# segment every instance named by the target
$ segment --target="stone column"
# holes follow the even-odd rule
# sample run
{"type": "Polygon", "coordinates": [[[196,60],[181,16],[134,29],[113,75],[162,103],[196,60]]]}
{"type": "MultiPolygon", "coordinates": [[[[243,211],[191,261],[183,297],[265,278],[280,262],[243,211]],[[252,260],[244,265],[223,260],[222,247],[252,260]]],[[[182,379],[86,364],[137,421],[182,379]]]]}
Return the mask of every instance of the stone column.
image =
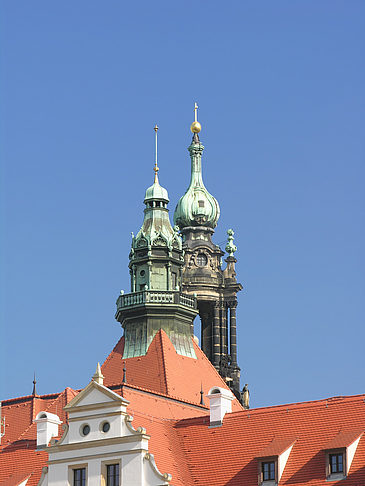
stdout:
{"type": "Polygon", "coordinates": [[[220,312],[220,305],[218,301],[214,302],[213,315],[213,348],[212,352],[213,356],[213,365],[218,368],[220,359],[221,352],[220,343],[220,320],[219,316],[220,312]]]}
{"type": "Polygon", "coordinates": [[[225,303],[223,303],[220,308],[221,318],[221,352],[223,355],[227,355],[228,353],[227,324],[227,319],[225,303]]]}
{"type": "Polygon", "coordinates": [[[134,265],[132,266],[131,275],[131,290],[132,292],[136,292],[137,291],[136,282],[136,266],[134,265]]]}
{"type": "Polygon", "coordinates": [[[237,302],[234,302],[230,304],[230,347],[231,363],[233,366],[237,366],[237,350],[236,329],[236,312],[237,302]]]}
{"type": "Polygon", "coordinates": [[[209,315],[208,313],[204,313],[200,316],[201,320],[201,348],[209,359],[210,353],[210,349],[209,334],[208,336],[209,330],[209,325],[208,318],[209,320],[209,315]]]}
{"type": "Polygon", "coordinates": [[[175,290],[172,289],[171,278],[171,262],[168,262],[166,265],[166,285],[167,290],[175,290]]]}

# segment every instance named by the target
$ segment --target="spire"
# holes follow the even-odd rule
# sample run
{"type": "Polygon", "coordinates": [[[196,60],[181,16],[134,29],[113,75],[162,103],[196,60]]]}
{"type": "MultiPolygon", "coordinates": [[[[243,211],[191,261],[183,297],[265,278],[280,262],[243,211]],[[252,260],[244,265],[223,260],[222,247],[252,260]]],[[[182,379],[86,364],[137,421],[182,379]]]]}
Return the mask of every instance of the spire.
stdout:
{"type": "Polygon", "coordinates": [[[204,184],[202,176],[202,154],[204,147],[201,143],[198,134],[201,130],[201,125],[197,119],[197,112],[198,106],[195,102],[194,115],[195,119],[190,128],[193,134],[193,138],[191,144],[188,148],[191,160],[191,175],[190,184],[184,195],[180,199],[175,210],[174,221],[182,230],[187,227],[207,227],[212,229],[216,227],[220,212],[219,206],[217,200],[209,193],[204,184]]]}
{"type": "Polygon", "coordinates": [[[93,375],[92,380],[101,385],[103,385],[103,381],[104,377],[102,374],[101,370],[100,363],[98,362],[95,374],[93,375]]]}
{"type": "Polygon", "coordinates": [[[194,134],[193,136],[193,140],[195,140],[199,141],[199,137],[198,134],[201,130],[201,125],[198,121],[197,118],[197,114],[198,106],[196,102],[195,101],[194,110],[194,117],[195,119],[190,128],[192,133],[194,134]]]}
{"type": "Polygon", "coordinates": [[[154,170],[155,174],[154,183],[158,183],[158,173],[159,169],[157,164],[158,156],[158,144],[157,146],[158,138],[157,133],[159,128],[156,123],[154,128],[155,134],[155,163],[154,170]]]}
{"type": "Polygon", "coordinates": [[[124,360],[123,367],[123,376],[122,383],[127,383],[126,376],[126,364],[124,360]]]}
{"type": "Polygon", "coordinates": [[[203,386],[201,382],[201,386],[200,395],[201,395],[200,402],[201,405],[205,405],[204,400],[204,395],[203,386]]]}
{"type": "Polygon", "coordinates": [[[149,187],[146,191],[144,202],[146,203],[147,207],[166,207],[166,205],[169,201],[167,190],[162,187],[159,183],[158,174],[159,169],[158,164],[158,156],[157,133],[159,128],[156,123],[154,128],[155,134],[155,154],[154,173],[155,173],[153,185],[149,187]],[[159,204],[154,204],[153,201],[158,201],[159,204]],[[148,202],[151,201],[151,204],[148,202]]]}
{"type": "MultiPolygon", "coordinates": [[[[157,245],[167,246],[171,249],[175,246],[181,249],[182,244],[176,231],[173,230],[169,219],[167,206],[169,199],[167,190],[160,185],[158,177],[158,173],[159,169],[158,164],[157,139],[158,126],[156,124],[154,128],[155,134],[155,154],[154,173],[155,171],[154,183],[146,191],[144,201],[146,207],[144,211],[144,220],[141,228],[135,237],[132,235],[132,254],[136,249],[144,246],[157,245]]],[[[149,282],[146,281],[145,283],[150,287],[149,282]]]]}
{"type": "Polygon", "coordinates": [[[234,232],[232,229],[228,229],[227,232],[228,237],[228,241],[226,245],[225,249],[230,257],[233,257],[235,252],[237,251],[237,247],[234,243],[234,239],[233,234],[234,236],[234,232]]]}
{"type": "Polygon", "coordinates": [[[37,392],[36,394],[36,376],[34,371],[33,387],[32,395],[35,396],[36,396],[37,392]]]}

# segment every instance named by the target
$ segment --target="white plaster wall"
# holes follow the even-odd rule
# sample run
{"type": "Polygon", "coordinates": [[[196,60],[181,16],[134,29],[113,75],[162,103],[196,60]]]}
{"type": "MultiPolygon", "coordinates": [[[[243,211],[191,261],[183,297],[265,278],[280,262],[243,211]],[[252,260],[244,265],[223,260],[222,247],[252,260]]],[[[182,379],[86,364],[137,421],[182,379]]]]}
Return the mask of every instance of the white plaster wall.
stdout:
{"type": "Polygon", "coordinates": [[[115,404],[115,401],[110,397],[105,394],[100,392],[100,390],[94,388],[89,391],[82,399],[82,405],[94,405],[100,403],[110,402],[115,404]]]}
{"type": "Polygon", "coordinates": [[[125,453],[129,451],[134,451],[141,448],[144,451],[148,451],[148,440],[137,437],[133,442],[125,442],[121,441],[113,444],[103,445],[104,446],[96,445],[94,447],[80,448],[72,450],[62,450],[62,446],[58,452],[53,452],[49,454],[49,461],[55,461],[64,460],[66,461],[83,460],[84,457],[92,457],[100,454],[107,455],[113,455],[125,453]]]}
{"type": "Polygon", "coordinates": [[[358,444],[360,440],[361,436],[356,440],[346,449],[346,467],[347,473],[348,475],[351,465],[352,461],[354,457],[358,444]]]}
{"type": "Polygon", "coordinates": [[[278,456],[278,481],[280,481],[281,477],[286,465],[288,459],[290,454],[293,447],[293,445],[291,445],[288,449],[278,456]]]}
{"type": "Polygon", "coordinates": [[[17,485],[20,486],[25,486],[27,483],[29,478],[26,479],[17,485]]]}
{"type": "Polygon", "coordinates": [[[127,428],[124,415],[102,415],[92,418],[87,417],[84,419],[80,416],[80,420],[69,422],[69,429],[66,443],[84,442],[115,437],[128,436],[132,434],[127,428]],[[103,432],[101,429],[101,425],[106,421],[110,423],[110,428],[108,432],[103,432]],[[84,437],[81,432],[84,425],[90,425],[90,433],[84,437]]]}
{"type": "Polygon", "coordinates": [[[135,455],[129,454],[123,457],[122,464],[122,485],[125,486],[133,485],[140,486],[144,485],[142,470],[143,472],[143,456],[141,452],[141,454],[135,455]]]}
{"type": "Polygon", "coordinates": [[[84,465],[87,461],[87,486],[100,486],[102,467],[102,463],[108,461],[116,462],[121,462],[121,468],[120,472],[121,478],[121,484],[124,486],[157,486],[164,483],[153,471],[150,464],[144,464],[144,458],[145,452],[137,452],[135,453],[122,455],[120,454],[109,455],[101,458],[90,458],[86,461],[82,461],[74,460],[66,463],[58,464],[51,464],[49,468],[48,477],[48,486],[66,486],[70,476],[72,481],[72,471],[69,477],[69,471],[81,464],[84,465]],[[147,475],[144,473],[147,469],[147,475]],[[146,475],[146,479],[143,477],[146,475]]]}
{"type": "Polygon", "coordinates": [[[120,411],[121,412],[126,412],[126,407],[125,405],[114,402],[109,402],[111,403],[107,403],[101,408],[97,408],[93,410],[88,411],[82,410],[78,411],[77,408],[69,412],[69,416],[75,418],[82,417],[86,415],[99,415],[104,413],[120,411]]]}

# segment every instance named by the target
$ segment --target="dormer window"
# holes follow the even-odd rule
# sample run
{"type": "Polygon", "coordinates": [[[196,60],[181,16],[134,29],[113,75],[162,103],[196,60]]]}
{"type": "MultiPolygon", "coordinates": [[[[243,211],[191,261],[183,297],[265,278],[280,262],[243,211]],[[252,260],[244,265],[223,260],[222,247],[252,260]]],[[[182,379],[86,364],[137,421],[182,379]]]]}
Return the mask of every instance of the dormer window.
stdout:
{"type": "Polygon", "coordinates": [[[327,481],[338,481],[347,477],[349,473],[352,462],[355,455],[357,447],[363,432],[358,430],[342,430],[325,446],[326,462],[326,475],[327,481]]]}
{"type": "Polygon", "coordinates": [[[275,481],[276,479],[276,475],[275,473],[276,469],[276,465],[275,461],[272,461],[268,462],[262,462],[262,480],[263,482],[268,481],[275,481]]]}
{"type": "Polygon", "coordinates": [[[344,473],[344,454],[342,453],[337,453],[335,454],[329,454],[329,462],[330,474],[344,473]]]}
{"type": "Polygon", "coordinates": [[[258,461],[258,486],[275,486],[279,483],[288,460],[293,446],[296,440],[292,438],[274,438],[261,452],[261,454],[257,457],[258,461]]]}

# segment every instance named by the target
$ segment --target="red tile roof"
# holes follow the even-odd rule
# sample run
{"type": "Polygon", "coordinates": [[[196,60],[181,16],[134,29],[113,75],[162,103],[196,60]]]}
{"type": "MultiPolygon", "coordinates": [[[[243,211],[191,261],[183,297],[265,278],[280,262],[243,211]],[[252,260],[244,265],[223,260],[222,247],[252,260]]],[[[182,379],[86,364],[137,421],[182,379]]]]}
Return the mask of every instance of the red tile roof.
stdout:
{"type": "Polygon", "coordinates": [[[285,451],[292,445],[293,445],[296,439],[294,438],[277,438],[275,437],[258,455],[257,457],[264,458],[262,457],[277,456],[281,454],[285,451]]]}
{"type": "Polygon", "coordinates": [[[365,428],[365,424],[364,423],[362,429],[352,430],[341,430],[338,435],[328,442],[324,448],[326,450],[338,448],[344,448],[350,446],[354,442],[360,437],[361,437],[363,433],[365,428]]]}
{"type": "MultiPolygon", "coordinates": [[[[361,428],[365,426],[365,395],[351,397],[346,397],[260,409],[228,414],[225,417],[222,427],[210,428],[207,417],[187,419],[176,422],[175,427],[182,445],[188,465],[193,477],[193,484],[219,486],[228,485],[257,485],[257,459],[265,446],[269,447],[274,438],[297,437],[294,444],[280,482],[282,484],[323,486],[326,480],[325,469],[325,454],[323,450],[330,440],[337,436],[340,430],[357,427],[361,428]]],[[[347,485],[356,486],[365,485],[365,440],[363,435],[360,441],[346,481],[347,485]]]]}
{"type": "MultiPolygon", "coordinates": [[[[197,360],[177,355],[166,334],[160,330],[152,343],[145,357],[125,359],[128,384],[121,384],[123,373],[123,338],[119,342],[103,365],[104,383],[129,401],[128,412],[134,416],[134,427],[143,426],[150,436],[149,448],[160,471],[172,474],[172,486],[214,486],[257,485],[257,458],[263,455],[277,455],[295,440],[279,485],[305,486],[322,486],[325,482],[325,448],[354,441],[365,428],[365,395],[350,397],[337,397],[330,399],[244,411],[235,399],[233,412],[225,415],[222,427],[209,428],[209,408],[200,405],[200,388],[202,380],[205,395],[212,386],[227,387],[200,349],[194,342],[197,360]]],[[[38,483],[42,468],[47,462],[47,452],[36,450],[36,427],[32,420],[39,411],[44,410],[57,414],[65,421],[64,407],[78,392],[67,388],[63,393],[37,397],[24,397],[3,402],[2,415],[6,417],[7,426],[0,450],[0,486],[17,486],[20,476],[29,478],[27,486],[34,486],[38,483]]],[[[365,434],[361,438],[346,481],[348,486],[365,486],[365,434]]]]}
{"type": "MultiPolygon", "coordinates": [[[[102,372],[104,376],[104,385],[109,386],[122,383],[123,365],[125,362],[127,383],[139,387],[167,395],[174,398],[200,405],[201,392],[201,385],[205,395],[213,385],[229,389],[229,388],[198,345],[192,339],[197,359],[179,355],[165,332],[161,329],[155,336],[145,356],[123,359],[124,339],[122,337],[102,366],[102,372]]],[[[237,399],[232,402],[233,411],[243,410],[237,399]]]]}
{"type": "Polygon", "coordinates": [[[7,400],[2,402],[2,416],[5,420],[6,425],[5,430],[5,434],[1,441],[0,452],[0,486],[17,486],[24,479],[29,476],[27,486],[32,486],[37,484],[41,475],[42,467],[46,465],[48,455],[45,451],[36,451],[36,425],[33,421],[36,415],[41,411],[49,411],[58,415],[64,423],[66,420],[66,415],[62,408],[78,393],[70,388],[66,388],[63,392],[56,394],[40,396],[29,396],[16,399],[7,400]]]}

